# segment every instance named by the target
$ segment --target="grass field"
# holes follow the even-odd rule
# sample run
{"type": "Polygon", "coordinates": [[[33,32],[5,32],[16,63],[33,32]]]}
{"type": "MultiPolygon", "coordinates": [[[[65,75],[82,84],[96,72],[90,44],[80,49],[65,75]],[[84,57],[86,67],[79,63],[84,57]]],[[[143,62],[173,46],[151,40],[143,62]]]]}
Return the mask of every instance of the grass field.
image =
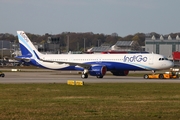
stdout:
{"type": "Polygon", "coordinates": [[[71,86],[64,84],[0,84],[0,120],[40,120],[55,120],[59,119],[66,120],[160,120],[158,119],[167,120],[180,120],[180,84],[146,83],[114,83],[110,84],[104,83],[103,84],[99,83],[100,84],[86,84],[83,86],[71,86]]]}

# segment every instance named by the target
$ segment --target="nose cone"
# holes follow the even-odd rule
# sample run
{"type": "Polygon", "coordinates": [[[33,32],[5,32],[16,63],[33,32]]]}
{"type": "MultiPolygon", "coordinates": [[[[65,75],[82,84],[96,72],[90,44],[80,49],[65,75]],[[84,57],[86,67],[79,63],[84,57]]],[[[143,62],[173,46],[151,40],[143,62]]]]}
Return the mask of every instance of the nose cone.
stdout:
{"type": "Polygon", "coordinates": [[[168,68],[174,67],[174,63],[171,61],[169,61],[169,63],[167,65],[168,68]]]}

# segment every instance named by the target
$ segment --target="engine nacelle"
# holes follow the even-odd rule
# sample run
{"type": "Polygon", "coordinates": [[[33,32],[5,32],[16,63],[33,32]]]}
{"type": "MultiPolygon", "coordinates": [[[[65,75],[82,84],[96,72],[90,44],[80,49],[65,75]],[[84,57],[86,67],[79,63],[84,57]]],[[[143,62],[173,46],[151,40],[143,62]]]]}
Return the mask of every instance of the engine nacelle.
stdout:
{"type": "Polygon", "coordinates": [[[102,66],[98,65],[96,66],[91,66],[91,68],[89,70],[89,74],[93,76],[104,76],[105,75],[107,70],[106,66],[102,66]]]}
{"type": "Polygon", "coordinates": [[[123,70],[125,71],[111,71],[112,74],[116,76],[127,76],[129,72],[128,70],[123,70]]]}

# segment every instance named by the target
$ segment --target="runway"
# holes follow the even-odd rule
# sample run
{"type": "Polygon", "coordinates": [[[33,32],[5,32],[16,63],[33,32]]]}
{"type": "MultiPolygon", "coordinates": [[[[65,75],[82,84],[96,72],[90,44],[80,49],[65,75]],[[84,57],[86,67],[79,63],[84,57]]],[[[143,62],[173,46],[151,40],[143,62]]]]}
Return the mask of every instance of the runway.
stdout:
{"type": "Polygon", "coordinates": [[[67,80],[80,80],[84,81],[85,85],[87,83],[180,83],[180,79],[143,79],[143,77],[139,77],[123,76],[117,76],[107,75],[103,77],[105,78],[99,79],[94,76],[90,76],[86,79],[82,79],[80,75],[76,74],[69,73],[63,74],[55,71],[45,72],[40,71],[42,72],[34,71],[35,72],[30,71],[32,72],[3,72],[5,73],[5,77],[4,78],[0,78],[0,83],[4,83],[5,84],[10,83],[14,84],[23,83],[67,83],[67,80]]]}

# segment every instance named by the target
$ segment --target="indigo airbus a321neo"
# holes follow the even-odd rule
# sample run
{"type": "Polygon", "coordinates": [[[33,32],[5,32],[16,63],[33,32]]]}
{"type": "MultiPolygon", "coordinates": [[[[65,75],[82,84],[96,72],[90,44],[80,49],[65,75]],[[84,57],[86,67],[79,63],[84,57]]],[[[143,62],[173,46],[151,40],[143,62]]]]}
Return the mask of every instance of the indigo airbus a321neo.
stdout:
{"type": "Polygon", "coordinates": [[[144,70],[154,71],[159,70],[166,69],[174,66],[173,62],[169,60],[165,57],[162,55],[151,53],[133,53],[111,54],[43,54],[38,51],[27,36],[24,31],[17,31],[18,38],[22,55],[17,57],[16,58],[25,62],[27,62],[32,65],[44,68],[55,70],[71,70],[81,71],[81,78],[88,78],[88,75],[95,76],[98,78],[103,78],[108,70],[109,71],[114,75],[117,76],[124,76],[128,75],[129,71],[144,70]]]}

